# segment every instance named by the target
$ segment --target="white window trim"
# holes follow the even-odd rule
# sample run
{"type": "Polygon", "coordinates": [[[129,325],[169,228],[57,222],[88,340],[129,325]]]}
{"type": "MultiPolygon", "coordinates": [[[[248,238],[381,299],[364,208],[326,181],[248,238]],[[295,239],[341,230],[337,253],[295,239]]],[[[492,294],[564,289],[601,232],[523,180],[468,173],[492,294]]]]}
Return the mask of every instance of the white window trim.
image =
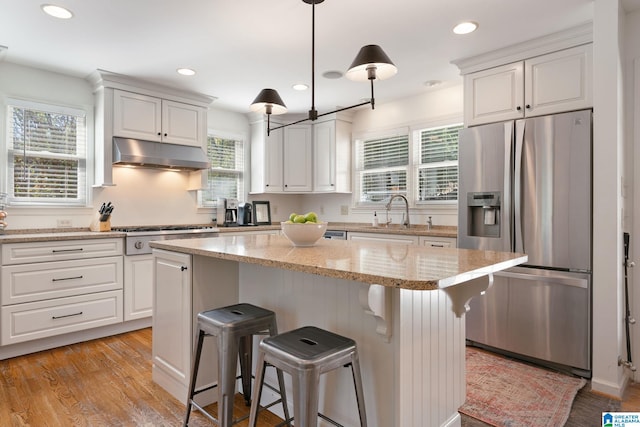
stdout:
{"type": "Polygon", "coordinates": [[[9,193],[8,141],[7,135],[10,117],[7,113],[9,105],[17,107],[39,109],[46,112],[75,115],[84,115],[86,132],[85,161],[85,171],[84,204],[56,203],[52,202],[40,203],[27,203],[11,204],[11,208],[18,208],[27,210],[47,208],[80,209],[90,208],[92,203],[92,189],[94,181],[94,156],[95,150],[94,129],[94,105],[72,105],[64,102],[60,102],[11,96],[3,96],[0,105],[1,110],[0,131],[0,164],[5,173],[0,173],[0,192],[9,193]]]}
{"type": "MultiPolygon", "coordinates": [[[[248,136],[244,133],[216,130],[218,129],[208,128],[206,138],[208,142],[209,136],[224,139],[229,139],[243,142],[243,148],[244,163],[243,178],[244,183],[243,188],[243,194],[238,196],[239,200],[247,200],[248,188],[250,184],[250,177],[249,173],[250,169],[250,145],[248,136]]],[[[217,206],[206,205],[203,203],[202,196],[202,191],[197,191],[197,209],[213,209],[217,206]]],[[[207,146],[203,147],[206,153],[207,146]]]]}
{"type": "MultiPolygon", "coordinates": [[[[416,136],[424,129],[446,126],[452,126],[463,123],[463,116],[459,114],[441,116],[431,120],[419,122],[414,122],[407,126],[401,126],[373,131],[357,132],[352,135],[352,186],[354,190],[360,188],[357,184],[358,177],[356,172],[357,152],[357,141],[370,139],[390,137],[409,134],[410,141],[409,164],[407,174],[407,190],[410,212],[420,213],[431,212],[438,212],[444,214],[452,213],[457,215],[458,207],[458,201],[416,201],[414,195],[416,183],[415,178],[417,167],[414,161],[415,154],[414,143],[416,136]]],[[[358,214],[366,214],[385,209],[385,203],[362,205],[359,201],[359,193],[355,190],[352,195],[351,212],[358,214]]]]}

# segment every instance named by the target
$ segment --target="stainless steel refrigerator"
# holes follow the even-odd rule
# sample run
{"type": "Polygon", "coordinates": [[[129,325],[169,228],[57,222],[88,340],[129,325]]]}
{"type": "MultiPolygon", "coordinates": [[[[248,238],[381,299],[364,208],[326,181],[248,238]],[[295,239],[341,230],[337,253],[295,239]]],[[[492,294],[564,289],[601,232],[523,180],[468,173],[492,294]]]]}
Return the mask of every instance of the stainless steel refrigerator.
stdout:
{"type": "Polygon", "coordinates": [[[462,129],[459,140],[459,193],[458,246],[462,248],[519,252],[528,254],[528,264],[494,275],[494,283],[484,294],[471,300],[466,319],[467,340],[474,344],[492,348],[518,357],[590,377],[591,373],[592,170],[592,110],[579,111],[480,126],[462,129]]]}

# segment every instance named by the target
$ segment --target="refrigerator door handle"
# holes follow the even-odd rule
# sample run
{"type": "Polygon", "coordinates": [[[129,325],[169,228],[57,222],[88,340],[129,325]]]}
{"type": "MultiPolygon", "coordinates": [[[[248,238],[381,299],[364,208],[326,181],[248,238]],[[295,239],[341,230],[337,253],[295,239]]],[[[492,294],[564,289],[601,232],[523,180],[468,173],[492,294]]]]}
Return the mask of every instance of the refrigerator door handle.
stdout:
{"type": "Polygon", "coordinates": [[[493,274],[497,277],[501,277],[535,281],[539,283],[542,282],[577,287],[587,289],[588,287],[588,279],[585,278],[569,277],[562,275],[555,275],[551,274],[547,275],[541,275],[526,273],[502,271],[493,274]]]}
{"type": "Polygon", "coordinates": [[[514,236],[513,249],[515,252],[524,253],[524,247],[522,229],[522,155],[524,140],[525,125],[526,121],[524,120],[517,120],[516,123],[514,159],[514,176],[513,180],[514,192],[514,236]]]}
{"type": "Polygon", "coordinates": [[[512,120],[504,123],[504,144],[505,148],[504,153],[504,180],[503,184],[504,188],[503,201],[503,217],[501,234],[510,247],[503,249],[508,251],[514,249],[514,235],[512,221],[512,176],[511,172],[513,165],[513,153],[514,125],[512,120]]]}

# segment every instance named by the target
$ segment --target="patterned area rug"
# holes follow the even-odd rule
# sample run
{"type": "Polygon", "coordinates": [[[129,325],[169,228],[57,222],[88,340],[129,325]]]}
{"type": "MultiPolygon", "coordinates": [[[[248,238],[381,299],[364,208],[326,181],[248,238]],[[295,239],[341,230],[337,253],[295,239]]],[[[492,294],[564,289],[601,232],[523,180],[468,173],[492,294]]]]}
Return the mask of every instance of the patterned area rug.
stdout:
{"type": "Polygon", "coordinates": [[[552,427],[563,426],[568,419],[572,403],[578,391],[586,384],[586,380],[536,367],[471,347],[467,347],[466,357],[467,391],[466,403],[458,410],[462,413],[497,427],[552,427]]]}

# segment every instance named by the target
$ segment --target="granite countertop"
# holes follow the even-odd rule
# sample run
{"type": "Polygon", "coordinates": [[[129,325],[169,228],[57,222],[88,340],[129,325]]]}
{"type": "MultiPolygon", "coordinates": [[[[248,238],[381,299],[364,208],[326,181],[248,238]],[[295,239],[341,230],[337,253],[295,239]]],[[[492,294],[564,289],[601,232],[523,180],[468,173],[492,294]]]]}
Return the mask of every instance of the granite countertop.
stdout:
{"type": "Polygon", "coordinates": [[[442,248],[432,248],[415,245],[406,245],[321,239],[312,247],[294,247],[286,237],[277,235],[226,236],[222,235],[217,238],[210,238],[158,241],[149,243],[154,248],[195,255],[248,263],[373,284],[413,290],[432,290],[451,286],[523,263],[527,260],[527,255],[501,252],[442,248]]]}
{"type": "MultiPolygon", "coordinates": [[[[125,237],[127,233],[114,231],[106,232],[97,232],[91,231],[87,228],[71,228],[65,229],[51,228],[49,229],[29,229],[5,230],[0,235],[0,244],[7,243],[19,243],[43,241],[58,241],[82,239],[111,238],[120,238],[125,237]]],[[[424,236],[457,238],[457,228],[449,226],[435,226],[428,231],[426,225],[413,225],[408,229],[398,224],[387,227],[383,226],[375,227],[365,223],[330,222],[327,229],[355,232],[360,232],[424,236]]],[[[271,225],[224,227],[217,227],[220,234],[241,232],[275,230],[280,230],[280,222],[275,222],[271,225]]]]}

